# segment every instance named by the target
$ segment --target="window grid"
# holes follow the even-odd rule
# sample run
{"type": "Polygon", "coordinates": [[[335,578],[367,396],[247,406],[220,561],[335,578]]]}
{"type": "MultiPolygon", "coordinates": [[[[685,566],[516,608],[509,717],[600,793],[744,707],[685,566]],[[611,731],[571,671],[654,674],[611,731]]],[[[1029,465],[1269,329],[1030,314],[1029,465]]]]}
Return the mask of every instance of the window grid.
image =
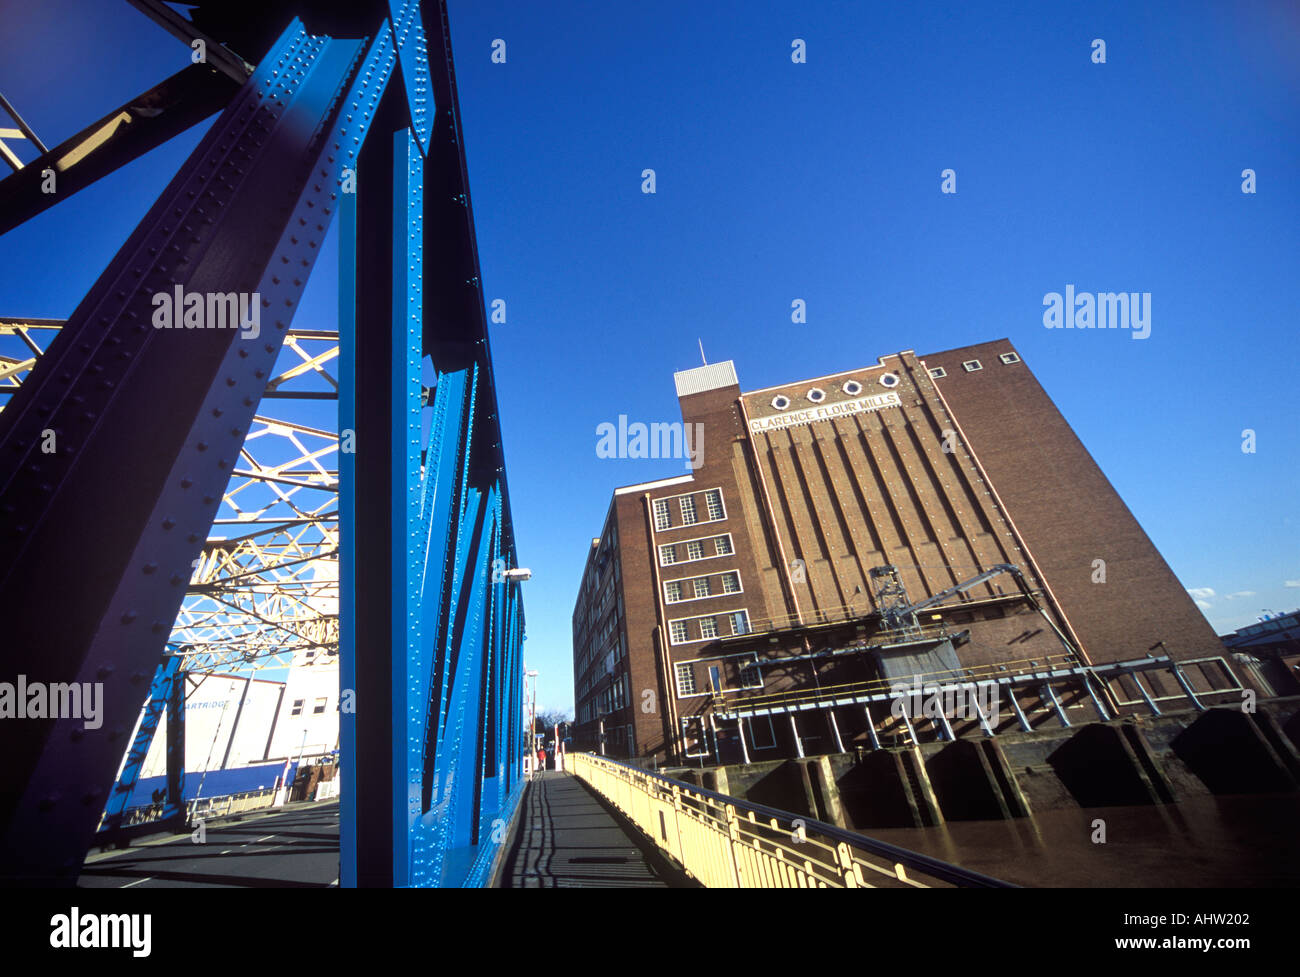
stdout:
{"type": "Polygon", "coordinates": [[[722,586],[724,594],[739,593],[741,590],[739,582],[738,574],[734,572],[729,572],[722,575],[722,586]]]}
{"type": "Polygon", "coordinates": [[[684,525],[690,525],[694,524],[698,521],[694,499],[690,496],[682,496],[679,501],[681,511],[684,525]]]}
{"type": "Polygon", "coordinates": [[[701,598],[711,596],[711,588],[709,579],[706,577],[699,577],[692,580],[694,595],[697,598],[701,598]]]}
{"type": "Polygon", "coordinates": [[[676,664],[676,677],[677,691],[679,696],[691,695],[696,693],[695,676],[692,662],[676,664]]]}
{"type": "Polygon", "coordinates": [[[660,544],[658,548],[660,566],[686,563],[696,560],[733,555],[735,551],[729,533],[716,536],[703,537],[692,540],[660,544]],[[705,555],[704,545],[711,543],[713,552],[705,555]],[[686,556],[681,556],[679,547],[686,546],[686,556]]]}
{"type": "Polygon", "coordinates": [[[680,581],[671,581],[666,584],[667,603],[672,603],[682,601],[682,589],[680,581]]]}
{"type": "Polygon", "coordinates": [[[715,638],[718,636],[716,620],[714,617],[704,617],[699,619],[702,638],[715,638]]]}
{"type": "Polygon", "coordinates": [[[742,610],[728,614],[733,634],[740,635],[749,633],[749,628],[747,612],[742,610]]]}
{"type": "Polygon", "coordinates": [[[661,500],[654,501],[655,527],[657,531],[665,530],[671,527],[671,514],[667,500],[661,500]]]}
{"type": "Polygon", "coordinates": [[[721,493],[717,488],[706,492],[705,497],[708,516],[711,521],[717,521],[725,519],[725,511],[723,507],[721,493]]]}
{"type": "Polygon", "coordinates": [[[682,643],[686,641],[688,636],[687,621],[673,621],[670,626],[670,631],[672,643],[682,643]]]}

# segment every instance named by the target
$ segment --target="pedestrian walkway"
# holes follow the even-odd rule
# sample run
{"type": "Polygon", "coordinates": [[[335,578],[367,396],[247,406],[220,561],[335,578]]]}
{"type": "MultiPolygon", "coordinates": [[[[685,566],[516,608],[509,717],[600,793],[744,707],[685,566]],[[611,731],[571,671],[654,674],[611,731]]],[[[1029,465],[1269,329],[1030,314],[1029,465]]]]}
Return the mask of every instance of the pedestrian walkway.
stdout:
{"type": "Polygon", "coordinates": [[[667,862],[634,828],[616,819],[585,783],[566,773],[548,771],[527,785],[498,884],[500,888],[573,887],[693,887],[698,884],[667,862]]]}

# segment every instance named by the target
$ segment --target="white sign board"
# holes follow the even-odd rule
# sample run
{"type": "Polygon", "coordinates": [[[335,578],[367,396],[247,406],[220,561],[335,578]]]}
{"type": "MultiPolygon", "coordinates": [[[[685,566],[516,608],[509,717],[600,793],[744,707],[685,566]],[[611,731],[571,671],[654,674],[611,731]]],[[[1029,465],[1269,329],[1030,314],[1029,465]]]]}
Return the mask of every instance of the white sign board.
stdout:
{"type": "Polygon", "coordinates": [[[813,407],[750,420],[751,433],[761,433],[865,412],[869,412],[892,406],[901,406],[901,398],[894,391],[846,401],[813,407]]]}

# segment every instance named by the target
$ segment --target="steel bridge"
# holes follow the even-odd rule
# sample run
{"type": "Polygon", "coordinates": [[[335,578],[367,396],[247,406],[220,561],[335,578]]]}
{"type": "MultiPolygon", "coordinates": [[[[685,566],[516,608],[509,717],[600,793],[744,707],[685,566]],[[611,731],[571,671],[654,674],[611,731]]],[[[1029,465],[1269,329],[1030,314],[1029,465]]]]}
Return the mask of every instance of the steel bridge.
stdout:
{"type": "Polygon", "coordinates": [[[73,885],[102,820],[118,818],[163,713],[169,715],[167,811],[182,811],[184,676],[283,665],[301,652],[337,661],[340,677],[340,877],[342,886],[482,886],[521,793],[523,609],[447,18],[444,0],[195,2],[188,19],[158,0],[131,0],[122,17],[149,17],[176,37],[181,70],[63,142],[48,148],[11,102],[0,101],[0,155],[12,171],[0,181],[0,234],[14,229],[179,134],[215,116],[205,135],[68,319],[0,319],[0,619],[6,623],[1,681],[102,690],[102,726],[64,715],[0,723],[7,789],[0,791],[0,868],[9,884],[73,885]],[[293,319],[330,227],[340,234],[337,331],[293,319]],[[333,428],[296,419],[293,405],[323,401],[338,412],[333,428]]]}

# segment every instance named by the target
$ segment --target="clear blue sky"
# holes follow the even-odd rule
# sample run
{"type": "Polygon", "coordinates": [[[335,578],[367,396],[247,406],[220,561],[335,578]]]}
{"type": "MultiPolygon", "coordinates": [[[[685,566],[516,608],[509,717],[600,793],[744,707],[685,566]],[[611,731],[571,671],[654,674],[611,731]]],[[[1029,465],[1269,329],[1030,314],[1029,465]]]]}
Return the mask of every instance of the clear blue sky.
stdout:
{"type": "MultiPolygon", "coordinates": [[[[671,373],[699,364],[698,338],[711,360],[733,358],[746,390],[862,365],[902,348],[925,352],[1009,336],[1218,631],[1300,604],[1300,526],[1295,505],[1300,456],[1296,385],[1300,227],[1300,9],[1291,1],[1042,4],[761,2],[626,4],[451,1],[451,20],[486,298],[505,298],[509,320],[492,331],[520,559],[535,572],[526,590],[529,666],[541,670],[539,705],[572,708],[570,614],[589,540],[599,532],[613,487],[681,473],[678,461],[598,459],[596,429],[601,422],[679,420],[671,373]],[[1135,342],[1126,331],[1045,330],[1042,296],[1070,284],[1078,290],[1151,292],[1151,338],[1135,342]],[[791,324],[790,302],[807,301],[808,324],[791,324]],[[940,172],[956,170],[957,194],[940,193],[940,172]],[[656,170],[657,194],[641,193],[641,170],[656,170]],[[806,40],[807,64],[791,63],[792,39],[806,40]],[[1244,168],[1257,171],[1258,193],[1241,193],[1244,168]],[[1093,38],[1106,41],[1106,64],[1091,62],[1093,38]],[[490,60],[495,38],[506,41],[506,64],[490,60]],[[1241,451],[1245,428],[1256,431],[1257,452],[1241,451]]],[[[0,34],[0,86],[51,144],[182,66],[188,51],[125,4],[53,1],[18,16],[1,0],[5,21],[53,25],[66,9],[77,14],[39,39],[0,34]]],[[[66,316],[196,140],[197,130],[0,240],[0,315],[66,316]]],[[[334,269],[319,265],[298,324],[334,322],[334,269]]]]}

